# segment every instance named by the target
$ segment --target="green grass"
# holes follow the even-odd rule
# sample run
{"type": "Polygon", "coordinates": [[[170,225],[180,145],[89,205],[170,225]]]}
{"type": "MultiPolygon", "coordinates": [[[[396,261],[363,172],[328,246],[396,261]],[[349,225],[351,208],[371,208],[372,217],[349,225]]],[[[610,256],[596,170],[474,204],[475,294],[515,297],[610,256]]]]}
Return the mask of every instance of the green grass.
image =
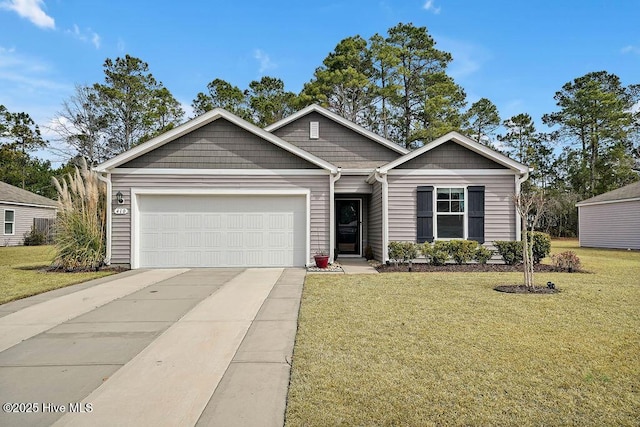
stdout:
{"type": "Polygon", "coordinates": [[[640,410],[640,252],[580,249],[575,241],[553,241],[552,253],[573,249],[591,274],[536,273],[537,285],[552,280],[562,292],[552,295],[527,295],[496,293],[494,285],[522,283],[522,273],[401,273],[360,276],[308,275],[305,283],[286,416],[287,426],[382,425],[424,426],[429,425],[638,425],[640,410]]]}
{"type": "Polygon", "coordinates": [[[0,304],[34,295],[55,289],[109,275],[114,273],[108,271],[75,273],[55,272],[45,272],[41,270],[50,265],[56,254],[55,249],[51,246],[20,246],[16,247],[0,247],[0,304]]]}

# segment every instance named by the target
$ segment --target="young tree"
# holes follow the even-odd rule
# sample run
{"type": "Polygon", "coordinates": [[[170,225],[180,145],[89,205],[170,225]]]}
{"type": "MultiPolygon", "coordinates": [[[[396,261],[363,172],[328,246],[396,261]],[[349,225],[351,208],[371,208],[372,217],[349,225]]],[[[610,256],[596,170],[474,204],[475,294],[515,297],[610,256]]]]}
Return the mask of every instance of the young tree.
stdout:
{"type": "Polygon", "coordinates": [[[490,136],[500,125],[500,118],[497,107],[488,98],[482,98],[471,105],[465,116],[466,121],[468,122],[467,131],[472,139],[474,139],[478,142],[491,146],[490,136]]]}
{"type": "Polygon", "coordinates": [[[534,275],[534,263],[532,246],[533,242],[530,240],[528,231],[531,231],[531,237],[533,237],[533,232],[544,212],[546,203],[546,199],[542,193],[534,191],[526,193],[522,192],[519,194],[513,195],[512,199],[521,222],[521,226],[523,247],[523,260],[524,286],[530,290],[535,288],[534,275]]]}
{"type": "MultiPolygon", "coordinates": [[[[638,116],[633,112],[635,86],[624,87],[617,75],[602,71],[586,74],[567,83],[555,94],[554,98],[560,111],[544,115],[543,122],[550,126],[558,126],[560,134],[572,146],[578,145],[580,157],[580,168],[588,173],[586,179],[579,184],[578,191],[582,197],[590,197],[611,189],[599,184],[605,172],[615,165],[602,160],[613,147],[624,152],[624,156],[632,157],[634,133],[639,130],[633,125],[638,116]]],[[[624,176],[614,180],[616,188],[624,184],[624,176]]]]}

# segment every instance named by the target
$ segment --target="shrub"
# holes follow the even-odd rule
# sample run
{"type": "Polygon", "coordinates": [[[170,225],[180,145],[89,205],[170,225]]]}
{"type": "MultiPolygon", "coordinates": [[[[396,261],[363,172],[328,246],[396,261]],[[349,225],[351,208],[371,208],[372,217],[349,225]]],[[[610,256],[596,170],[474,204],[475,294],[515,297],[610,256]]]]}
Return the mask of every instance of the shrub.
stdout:
{"type": "Polygon", "coordinates": [[[98,177],[97,173],[88,169],[84,158],[78,170],[77,166],[74,173],[68,174],[60,181],[53,177],[53,182],[58,192],[58,216],[55,227],[56,228],[55,243],[58,253],[53,265],[66,270],[83,270],[96,269],[104,263],[105,251],[106,186],[98,177]]]}
{"type": "Polygon", "coordinates": [[[423,243],[418,245],[419,252],[425,257],[428,262],[430,263],[433,250],[432,246],[429,242],[425,242],[423,243]]]}
{"type": "Polygon", "coordinates": [[[409,263],[418,256],[418,247],[415,243],[406,241],[405,242],[393,241],[388,243],[389,254],[389,258],[394,260],[396,263],[401,262],[404,264],[409,263]]]}
{"type": "Polygon", "coordinates": [[[37,246],[45,244],[46,240],[46,237],[44,233],[38,230],[32,226],[30,233],[25,233],[24,240],[24,246],[37,246]]]}
{"type": "Polygon", "coordinates": [[[432,247],[431,256],[431,264],[433,265],[440,266],[444,265],[449,258],[449,242],[445,241],[436,241],[432,247]]]}
{"type": "Polygon", "coordinates": [[[486,264],[491,257],[492,257],[494,252],[486,247],[481,245],[478,245],[478,246],[474,252],[473,256],[476,261],[480,264],[486,264]]]}
{"type": "Polygon", "coordinates": [[[579,270],[581,266],[581,262],[579,258],[574,251],[566,251],[561,253],[553,255],[551,258],[554,265],[556,269],[571,272],[579,270]]]}
{"type": "Polygon", "coordinates": [[[528,232],[529,240],[532,250],[534,263],[539,264],[542,259],[549,256],[551,248],[551,240],[549,234],[541,232],[528,232]]]}
{"type": "Polygon", "coordinates": [[[449,254],[458,265],[465,264],[472,260],[476,249],[478,245],[478,242],[473,240],[452,240],[448,242],[448,250],[449,254]]]}
{"type": "Polygon", "coordinates": [[[374,255],[372,247],[369,245],[368,244],[365,248],[364,252],[364,256],[366,260],[372,260],[374,259],[374,255]]]}
{"type": "Polygon", "coordinates": [[[509,265],[515,265],[523,262],[523,245],[522,241],[494,241],[494,245],[496,246],[498,252],[501,256],[505,263],[509,265]]]}

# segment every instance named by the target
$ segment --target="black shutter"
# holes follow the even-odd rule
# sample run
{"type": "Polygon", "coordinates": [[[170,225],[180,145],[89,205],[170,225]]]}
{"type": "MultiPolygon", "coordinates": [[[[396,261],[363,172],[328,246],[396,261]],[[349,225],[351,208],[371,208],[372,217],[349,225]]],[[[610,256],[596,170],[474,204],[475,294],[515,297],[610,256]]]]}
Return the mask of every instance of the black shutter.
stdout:
{"type": "Polygon", "coordinates": [[[485,190],[485,186],[468,186],[468,239],[477,241],[482,244],[485,240],[484,234],[485,190]]]}
{"type": "Polygon", "coordinates": [[[433,242],[434,238],[433,233],[433,186],[419,186],[417,189],[417,243],[433,242]]]}

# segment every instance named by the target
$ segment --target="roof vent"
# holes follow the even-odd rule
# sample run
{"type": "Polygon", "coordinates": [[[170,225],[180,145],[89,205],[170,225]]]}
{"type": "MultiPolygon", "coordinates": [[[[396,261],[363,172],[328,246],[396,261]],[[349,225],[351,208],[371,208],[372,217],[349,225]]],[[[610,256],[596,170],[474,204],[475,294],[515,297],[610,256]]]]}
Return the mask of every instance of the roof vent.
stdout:
{"type": "Polygon", "coordinates": [[[319,139],[319,122],[315,121],[311,121],[313,122],[310,122],[310,139],[319,139]]]}

